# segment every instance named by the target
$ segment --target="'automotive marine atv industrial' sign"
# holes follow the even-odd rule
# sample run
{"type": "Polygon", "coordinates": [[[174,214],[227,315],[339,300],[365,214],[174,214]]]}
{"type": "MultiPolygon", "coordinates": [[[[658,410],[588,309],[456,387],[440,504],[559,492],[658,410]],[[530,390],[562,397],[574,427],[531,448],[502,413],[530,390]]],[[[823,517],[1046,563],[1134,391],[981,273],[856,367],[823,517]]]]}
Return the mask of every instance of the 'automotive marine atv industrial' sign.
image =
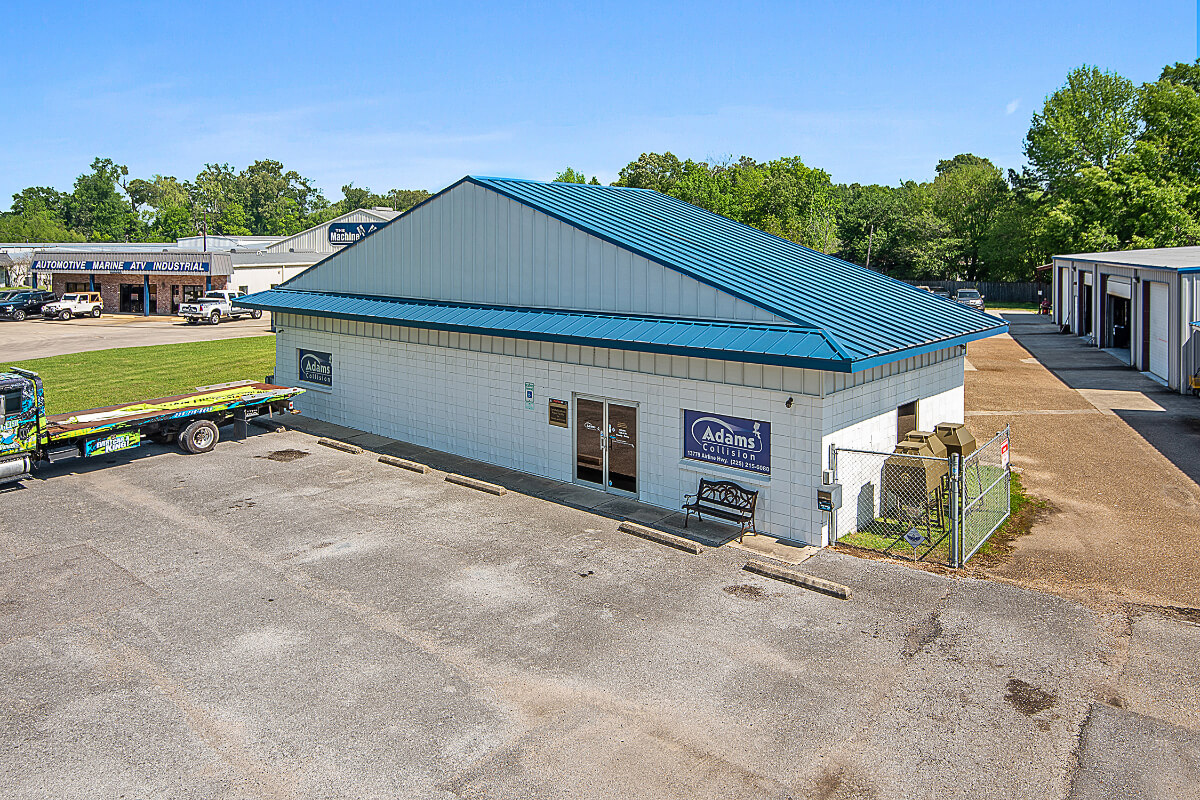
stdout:
{"type": "Polygon", "coordinates": [[[333,382],[332,358],[331,353],[298,349],[298,373],[300,381],[332,387],[333,382]]]}
{"type": "Polygon", "coordinates": [[[764,474],[770,474],[770,423],[721,415],[684,410],[684,458],[764,474]]]}

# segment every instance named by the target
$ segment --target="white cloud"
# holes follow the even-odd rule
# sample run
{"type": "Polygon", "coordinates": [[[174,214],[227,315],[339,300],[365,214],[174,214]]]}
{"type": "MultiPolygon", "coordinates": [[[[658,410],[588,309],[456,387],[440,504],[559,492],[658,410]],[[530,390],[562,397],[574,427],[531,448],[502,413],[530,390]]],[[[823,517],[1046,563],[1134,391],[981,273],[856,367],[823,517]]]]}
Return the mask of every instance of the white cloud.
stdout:
{"type": "Polygon", "coordinates": [[[1013,100],[1006,105],[1005,110],[1005,115],[1012,115],[1018,108],[1020,104],[1020,98],[1013,100]]]}

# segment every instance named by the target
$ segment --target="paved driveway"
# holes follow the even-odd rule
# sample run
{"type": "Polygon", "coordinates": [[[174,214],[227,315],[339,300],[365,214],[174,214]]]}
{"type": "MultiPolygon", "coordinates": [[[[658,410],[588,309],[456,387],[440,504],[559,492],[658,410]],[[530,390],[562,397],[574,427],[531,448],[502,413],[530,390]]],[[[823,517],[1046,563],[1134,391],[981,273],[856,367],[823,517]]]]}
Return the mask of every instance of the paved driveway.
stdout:
{"type": "Polygon", "coordinates": [[[498,498],[445,482],[440,472],[420,475],[319,446],[311,435],[290,432],[256,435],[195,458],[151,445],[120,458],[53,465],[23,488],[0,495],[7,527],[0,544],[0,789],[4,797],[389,798],[1033,798],[1186,797],[1198,784],[1196,626],[1177,615],[1142,609],[1111,613],[1004,583],[950,578],[826,551],[803,563],[802,569],[852,586],[855,597],[844,602],[743,572],[745,553],[722,548],[693,556],[619,533],[614,520],[513,492],[498,498]]]}
{"type": "Polygon", "coordinates": [[[1200,608],[1200,431],[1200,401],[1174,393],[1071,336],[1063,336],[1043,318],[1029,313],[1010,313],[1011,334],[970,344],[967,357],[974,369],[966,373],[967,422],[978,436],[1012,424],[1012,457],[1031,493],[1049,501],[1049,509],[1006,562],[989,568],[988,574],[1101,605],[1126,602],[1200,608]]]}
{"type": "Polygon", "coordinates": [[[189,325],[181,318],[120,315],[106,315],[98,319],[82,318],[66,321],[36,318],[18,322],[0,319],[0,352],[6,360],[17,361],[87,351],[161,344],[257,336],[270,333],[270,316],[265,314],[259,321],[246,318],[217,325],[189,325]]]}

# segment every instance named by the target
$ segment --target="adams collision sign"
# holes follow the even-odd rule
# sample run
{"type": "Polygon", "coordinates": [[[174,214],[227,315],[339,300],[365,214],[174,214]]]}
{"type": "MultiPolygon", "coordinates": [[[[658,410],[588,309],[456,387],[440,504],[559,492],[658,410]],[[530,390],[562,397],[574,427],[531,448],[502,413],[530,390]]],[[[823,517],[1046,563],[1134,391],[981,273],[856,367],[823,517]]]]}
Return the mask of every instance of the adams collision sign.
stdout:
{"type": "Polygon", "coordinates": [[[684,445],[684,458],[764,474],[770,474],[770,423],[742,418],[685,410],[683,435],[684,445]]]}

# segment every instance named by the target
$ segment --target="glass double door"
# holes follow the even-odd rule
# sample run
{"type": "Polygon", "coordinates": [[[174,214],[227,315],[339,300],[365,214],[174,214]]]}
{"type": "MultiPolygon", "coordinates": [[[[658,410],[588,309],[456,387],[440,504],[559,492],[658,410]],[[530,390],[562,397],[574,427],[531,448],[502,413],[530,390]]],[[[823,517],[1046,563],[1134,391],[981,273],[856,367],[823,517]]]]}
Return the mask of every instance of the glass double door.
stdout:
{"type": "Polygon", "coordinates": [[[575,421],[576,455],[575,477],[578,482],[598,486],[612,492],[632,496],[637,496],[637,406],[598,398],[576,397],[576,417],[575,421]]]}

